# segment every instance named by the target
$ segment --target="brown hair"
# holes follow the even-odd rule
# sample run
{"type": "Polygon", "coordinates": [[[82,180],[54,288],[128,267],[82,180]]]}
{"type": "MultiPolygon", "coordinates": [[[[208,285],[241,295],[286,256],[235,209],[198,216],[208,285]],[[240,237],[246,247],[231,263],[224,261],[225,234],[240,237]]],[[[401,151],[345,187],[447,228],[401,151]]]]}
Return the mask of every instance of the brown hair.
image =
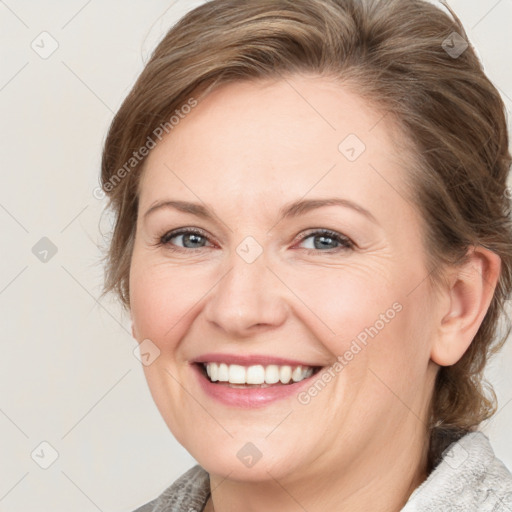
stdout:
{"type": "Polygon", "coordinates": [[[417,163],[408,174],[414,201],[426,222],[424,238],[431,269],[431,283],[441,283],[445,266],[462,262],[469,247],[481,244],[501,257],[501,273],[490,307],[469,349],[456,365],[440,368],[431,405],[430,442],[430,468],[448,443],[472,429],[495,412],[496,396],[482,378],[487,357],[501,346],[509,333],[498,336],[500,313],[512,285],[512,233],[506,184],[511,161],[503,102],[486,75],[471,45],[464,50],[468,38],[458,18],[423,0],[262,0],[244,3],[237,0],[212,0],[188,13],[164,37],[114,118],[104,146],[101,180],[116,220],[106,261],[105,292],[116,291],[125,307],[129,308],[129,272],[137,217],[138,185],[144,160],[136,153],[154,139],[158,126],[171,130],[169,117],[201,90],[208,92],[220,84],[238,80],[277,79],[287,74],[304,72],[337,77],[342,82],[358,86],[356,92],[398,120],[417,163]]]}

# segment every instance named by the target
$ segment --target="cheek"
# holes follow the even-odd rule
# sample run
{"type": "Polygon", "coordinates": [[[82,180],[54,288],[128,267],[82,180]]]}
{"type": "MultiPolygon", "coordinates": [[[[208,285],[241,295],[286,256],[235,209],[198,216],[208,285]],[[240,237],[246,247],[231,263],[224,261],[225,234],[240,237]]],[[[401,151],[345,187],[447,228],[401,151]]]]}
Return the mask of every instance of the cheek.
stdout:
{"type": "Polygon", "coordinates": [[[170,267],[164,263],[155,265],[144,263],[135,259],[132,263],[130,275],[130,299],[132,320],[138,341],[148,338],[156,344],[162,352],[171,351],[174,345],[173,340],[179,341],[189,327],[189,318],[193,318],[194,312],[211,287],[205,277],[189,268],[170,267]]]}
{"type": "Polygon", "coordinates": [[[356,338],[363,340],[369,336],[367,329],[376,324],[379,331],[395,316],[397,307],[392,306],[399,301],[400,294],[390,282],[390,270],[371,262],[367,265],[348,263],[347,265],[334,267],[321,266],[297,268],[279,268],[279,275],[293,293],[289,298],[296,304],[295,313],[299,313],[303,322],[310,327],[318,325],[315,334],[332,353],[338,355],[344,353],[349,347],[351,341],[356,338]],[[389,321],[384,324],[381,316],[388,313],[384,320],[389,321]]]}
{"type": "Polygon", "coordinates": [[[167,262],[154,264],[135,255],[132,261],[130,276],[130,293],[131,315],[137,342],[148,339],[157,346],[160,352],[158,357],[149,365],[142,367],[153,399],[169,429],[180,443],[184,444],[189,434],[190,418],[203,418],[204,411],[188,395],[183,393],[182,383],[185,377],[179,347],[180,342],[190,330],[191,322],[195,315],[195,309],[210,287],[198,276],[184,268],[170,267],[167,262]]]}
{"type": "Polygon", "coordinates": [[[368,359],[367,363],[368,369],[373,376],[374,384],[391,403],[395,402],[397,396],[401,397],[404,404],[409,404],[419,415],[421,411],[421,399],[424,395],[428,379],[431,340],[433,335],[431,325],[426,314],[429,309],[428,297],[420,287],[412,295],[403,294],[393,305],[382,318],[383,322],[375,322],[371,327],[364,330],[369,334],[367,347],[368,359]],[[386,324],[386,316],[390,318],[386,324]]]}
{"type": "MultiPolygon", "coordinates": [[[[375,271],[376,265],[370,267],[354,266],[344,269],[317,269],[307,272],[290,273],[286,281],[299,297],[304,297],[307,308],[303,309],[309,318],[317,318],[316,324],[321,326],[314,332],[324,345],[352,376],[361,378],[370,368],[390,382],[401,382],[413,379],[421,379],[429,362],[430,343],[433,335],[427,313],[432,308],[426,282],[414,289],[412,283],[424,282],[424,274],[421,268],[390,268],[388,273],[375,271]]],[[[307,322],[305,315],[302,322],[307,322]]],[[[310,320],[308,325],[314,325],[310,320]]]]}

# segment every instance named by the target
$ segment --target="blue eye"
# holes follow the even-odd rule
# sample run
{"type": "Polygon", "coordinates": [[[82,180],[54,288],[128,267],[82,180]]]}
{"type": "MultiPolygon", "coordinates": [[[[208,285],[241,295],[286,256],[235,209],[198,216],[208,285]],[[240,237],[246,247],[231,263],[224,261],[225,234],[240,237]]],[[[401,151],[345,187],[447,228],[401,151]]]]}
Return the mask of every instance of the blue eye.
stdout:
{"type": "Polygon", "coordinates": [[[179,248],[194,249],[205,247],[207,242],[207,237],[200,231],[191,229],[189,230],[182,229],[182,230],[166,233],[160,239],[160,243],[163,245],[174,245],[179,248]],[[182,245],[180,245],[175,242],[170,242],[175,239],[180,240],[182,245]]]}
{"type": "MultiPolygon", "coordinates": [[[[334,231],[323,229],[308,232],[300,238],[299,245],[303,244],[302,248],[309,252],[336,252],[340,250],[344,250],[353,249],[355,245],[350,239],[334,231]]],[[[207,234],[200,230],[192,228],[184,229],[186,228],[168,232],[158,238],[157,245],[165,246],[173,250],[187,250],[200,249],[213,246],[209,239],[207,234]]]]}
{"type": "Polygon", "coordinates": [[[309,251],[319,251],[324,252],[327,250],[346,249],[350,249],[354,247],[354,245],[352,241],[346,237],[333,231],[327,230],[317,230],[302,237],[301,242],[302,243],[311,239],[312,244],[308,242],[309,247],[303,247],[309,251]]]}

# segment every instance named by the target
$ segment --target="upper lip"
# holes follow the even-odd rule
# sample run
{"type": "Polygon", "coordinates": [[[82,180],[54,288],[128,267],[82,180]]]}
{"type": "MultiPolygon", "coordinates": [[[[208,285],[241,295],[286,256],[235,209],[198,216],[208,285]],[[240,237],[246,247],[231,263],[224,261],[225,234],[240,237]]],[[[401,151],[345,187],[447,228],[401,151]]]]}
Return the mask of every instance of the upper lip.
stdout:
{"type": "Polygon", "coordinates": [[[316,367],[320,365],[302,361],[268,355],[258,354],[249,354],[243,355],[215,353],[210,353],[208,354],[204,354],[192,360],[191,363],[206,363],[213,362],[218,363],[235,364],[243,366],[262,365],[262,366],[273,365],[280,365],[316,367]]]}

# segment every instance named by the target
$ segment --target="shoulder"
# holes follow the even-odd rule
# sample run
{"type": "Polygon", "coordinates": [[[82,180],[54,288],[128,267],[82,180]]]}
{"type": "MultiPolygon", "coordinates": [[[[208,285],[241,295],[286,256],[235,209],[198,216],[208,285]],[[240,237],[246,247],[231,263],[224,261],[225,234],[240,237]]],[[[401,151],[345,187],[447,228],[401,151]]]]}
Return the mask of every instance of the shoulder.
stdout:
{"type": "Polygon", "coordinates": [[[133,511],[136,512],[173,512],[193,510],[198,512],[203,510],[210,493],[209,476],[207,472],[200,466],[196,465],[182,475],[170,486],[163,491],[158,497],[133,511]]]}
{"type": "Polygon", "coordinates": [[[505,465],[496,457],[487,436],[481,432],[473,432],[467,434],[446,449],[440,462],[425,481],[413,493],[402,511],[407,512],[442,510],[448,512],[485,512],[512,511],[512,475],[505,465]]]}

